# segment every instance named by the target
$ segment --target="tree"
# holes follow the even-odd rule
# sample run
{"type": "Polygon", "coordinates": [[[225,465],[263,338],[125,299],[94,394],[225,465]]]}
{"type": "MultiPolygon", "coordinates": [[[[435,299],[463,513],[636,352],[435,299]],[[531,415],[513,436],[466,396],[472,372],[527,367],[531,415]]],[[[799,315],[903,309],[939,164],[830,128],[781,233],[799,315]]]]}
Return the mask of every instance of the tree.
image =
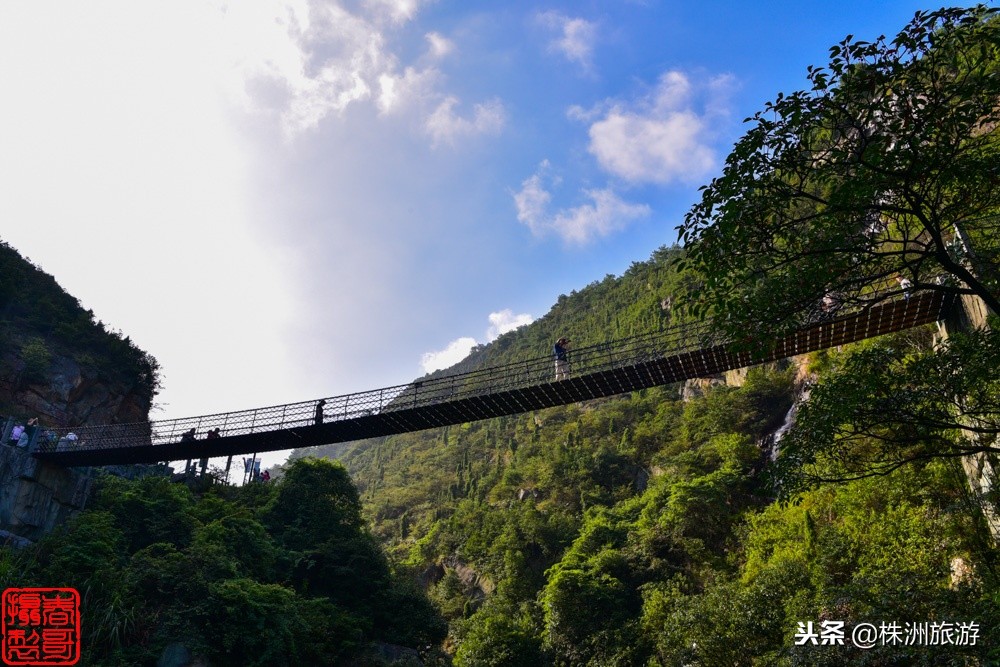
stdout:
{"type": "Polygon", "coordinates": [[[786,492],[805,484],[887,474],[908,463],[935,458],[954,458],[982,452],[1000,453],[1000,381],[995,370],[1000,367],[1000,331],[983,330],[954,335],[936,348],[917,349],[893,339],[872,344],[846,356],[812,390],[809,400],[801,405],[794,425],[780,443],[779,473],[786,492]]]}
{"type": "Polygon", "coordinates": [[[322,459],[299,459],[287,468],[283,478],[278,486],[277,496],[266,514],[267,523],[280,542],[289,549],[300,550],[334,539],[349,540],[360,535],[364,524],[361,514],[360,499],[347,471],[341,464],[322,459]]]}
{"type": "Polygon", "coordinates": [[[701,275],[700,294],[685,304],[695,314],[715,316],[716,324],[733,337],[748,329],[775,335],[801,325],[802,317],[828,295],[846,304],[867,305],[886,297],[883,288],[895,285],[895,277],[908,278],[916,289],[977,295],[998,313],[1000,204],[1000,26],[995,8],[979,7],[919,12],[893,40],[858,41],[851,36],[832,48],[828,66],[808,68],[809,89],[780,96],[747,121],[753,125],[729,155],[722,174],[703,189],[701,201],[690,210],[679,230],[689,254],[678,263],[693,266],[701,275]],[[965,253],[970,242],[977,256],[965,253]]]}

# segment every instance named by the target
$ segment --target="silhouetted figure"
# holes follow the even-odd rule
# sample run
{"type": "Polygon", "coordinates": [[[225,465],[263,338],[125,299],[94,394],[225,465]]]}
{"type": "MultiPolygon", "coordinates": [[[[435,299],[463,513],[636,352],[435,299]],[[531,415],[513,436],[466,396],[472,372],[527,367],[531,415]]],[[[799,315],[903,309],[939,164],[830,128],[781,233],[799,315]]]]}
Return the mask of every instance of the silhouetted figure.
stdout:
{"type": "Polygon", "coordinates": [[[217,428],[209,430],[206,435],[206,439],[209,440],[213,439],[217,439],[221,437],[220,432],[220,428],[217,428]]]}
{"type": "Polygon", "coordinates": [[[324,407],[326,403],[326,399],[322,399],[316,404],[315,415],[315,424],[319,425],[323,424],[324,420],[324,407]]]}
{"type": "Polygon", "coordinates": [[[571,341],[567,338],[561,337],[556,342],[553,349],[555,361],[555,381],[569,378],[569,365],[567,347],[571,341]]]}
{"type": "Polygon", "coordinates": [[[183,433],[181,437],[181,442],[192,442],[196,440],[196,428],[191,428],[191,429],[183,433]]]}

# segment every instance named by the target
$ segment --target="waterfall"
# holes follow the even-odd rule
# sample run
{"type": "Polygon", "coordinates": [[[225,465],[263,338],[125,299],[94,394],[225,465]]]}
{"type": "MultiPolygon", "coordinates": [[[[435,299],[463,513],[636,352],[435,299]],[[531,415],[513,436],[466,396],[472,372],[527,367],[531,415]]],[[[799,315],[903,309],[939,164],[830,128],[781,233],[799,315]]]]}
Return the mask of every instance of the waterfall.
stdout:
{"type": "Polygon", "coordinates": [[[799,405],[809,399],[810,391],[806,385],[795,399],[786,414],[783,422],[779,428],[766,440],[769,447],[769,458],[773,463],[778,457],[780,441],[788,431],[794,424],[799,405]]]}

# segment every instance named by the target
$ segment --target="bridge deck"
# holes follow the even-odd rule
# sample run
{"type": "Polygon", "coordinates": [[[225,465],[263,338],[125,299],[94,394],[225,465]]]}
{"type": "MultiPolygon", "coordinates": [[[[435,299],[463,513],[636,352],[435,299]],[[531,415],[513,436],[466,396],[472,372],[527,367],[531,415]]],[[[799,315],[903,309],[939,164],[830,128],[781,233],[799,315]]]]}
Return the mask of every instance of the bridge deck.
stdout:
{"type": "MultiPolygon", "coordinates": [[[[922,325],[941,319],[951,303],[939,293],[924,292],[905,300],[897,300],[807,326],[779,340],[767,354],[756,354],[735,350],[731,344],[685,344],[669,333],[647,336],[631,347],[595,346],[580,351],[573,359],[572,378],[553,382],[550,357],[524,363],[329,399],[323,424],[314,423],[315,401],[250,411],[148,424],[115,425],[77,429],[81,436],[78,446],[51,446],[35,453],[36,457],[65,466],[89,466],[157,462],[254,453],[342,442],[457,424],[626,393],[828,348],[922,325]],[[179,430],[220,428],[220,438],[180,442],[179,430]]],[[[706,340],[704,329],[693,332],[706,340]]]]}

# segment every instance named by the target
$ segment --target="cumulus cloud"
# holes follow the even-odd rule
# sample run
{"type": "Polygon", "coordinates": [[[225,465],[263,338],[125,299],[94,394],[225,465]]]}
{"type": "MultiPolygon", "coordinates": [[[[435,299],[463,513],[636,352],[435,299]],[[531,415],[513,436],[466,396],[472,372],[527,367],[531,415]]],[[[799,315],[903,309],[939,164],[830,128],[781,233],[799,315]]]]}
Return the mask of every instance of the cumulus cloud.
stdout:
{"type": "Polygon", "coordinates": [[[524,313],[515,315],[511,309],[505,309],[501,311],[491,313],[488,317],[490,324],[487,334],[487,340],[490,341],[494,340],[503,334],[530,323],[534,320],[530,314],[524,313]]]}
{"type": "MultiPolygon", "coordinates": [[[[424,373],[428,373],[450,367],[466,358],[474,347],[479,344],[474,337],[461,337],[452,341],[443,350],[424,353],[421,357],[421,367],[424,373]]],[[[516,314],[510,309],[503,310],[490,313],[488,317],[489,327],[486,332],[484,343],[491,342],[503,334],[525,325],[530,324],[534,318],[528,313],[516,314]]]]}
{"type": "Polygon", "coordinates": [[[553,232],[570,244],[584,245],[599,237],[605,237],[628,226],[632,221],[649,216],[651,210],[647,205],[625,202],[611,188],[583,190],[582,194],[591,202],[550,213],[551,196],[546,182],[557,183],[549,174],[550,168],[548,161],[543,161],[536,173],[523,181],[521,189],[512,194],[519,221],[530,229],[533,235],[540,237],[553,232]]]}
{"type": "Polygon", "coordinates": [[[476,133],[497,134],[504,124],[503,106],[497,99],[474,105],[471,117],[457,115],[458,98],[441,90],[444,78],[435,64],[454,50],[454,44],[439,32],[426,33],[427,52],[410,64],[402,63],[392,47],[402,25],[412,21],[426,0],[367,0],[359,5],[337,2],[314,3],[307,0],[285,0],[279,3],[231,2],[223,7],[227,30],[220,42],[235,75],[231,92],[248,110],[277,116],[287,137],[293,138],[317,126],[328,117],[340,115],[353,104],[372,103],[383,117],[404,109],[422,119],[422,126],[434,143],[448,143],[476,133]]]}
{"type": "Polygon", "coordinates": [[[248,109],[277,113],[287,134],[292,135],[312,127],[330,113],[342,112],[350,104],[370,98],[374,81],[382,73],[395,68],[395,59],[387,49],[383,33],[374,16],[351,13],[336,3],[311,4],[303,0],[287,0],[279,4],[231,2],[224,9],[226,31],[221,40],[222,46],[238,76],[234,91],[248,109]]]}
{"type": "Polygon", "coordinates": [[[551,223],[554,230],[567,241],[579,244],[585,244],[595,237],[603,237],[623,229],[632,221],[650,215],[650,208],[646,205],[625,202],[610,189],[584,190],[584,193],[592,202],[557,213],[551,223]]]}
{"type": "Polygon", "coordinates": [[[419,0],[367,0],[366,4],[372,11],[378,15],[384,16],[394,22],[398,23],[407,21],[413,18],[421,4],[428,4],[426,1],[422,2],[419,0]]]}
{"type": "Polygon", "coordinates": [[[421,357],[421,366],[425,374],[449,367],[463,360],[477,343],[473,337],[461,337],[448,344],[443,350],[424,353],[421,357]]]}
{"type": "Polygon", "coordinates": [[[445,57],[454,50],[454,43],[436,32],[429,32],[425,36],[429,46],[429,55],[436,59],[445,57]]]}
{"type": "Polygon", "coordinates": [[[547,213],[551,199],[551,195],[542,181],[550,167],[547,160],[541,163],[537,172],[522,182],[521,190],[513,194],[518,220],[530,228],[534,235],[539,236],[543,234],[546,228],[547,213]]]}
{"type": "Polygon", "coordinates": [[[448,95],[426,119],[425,130],[431,136],[433,145],[448,144],[452,145],[459,139],[481,134],[498,134],[502,129],[506,120],[506,111],[498,98],[484,103],[474,105],[472,117],[464,117],[456,113],[454,109],[459,103],[458,98],[448,95]]]}
{"type": "Polygon", "coordinates": [[[555,11],[549,11],[538,14],[538,21],[547,27],[558,32],[559,36],[549,43],[549,49],[562,55],[569,61],[577,63],[586,69],[590,68],[595,43],[597,36],[597,25],[584,19],[570,17],[555,11]]]}
{"type": "Polygon", "coordinates": [[[408,66],[401,74],[391,73],[382,74],[379,78],[379,92],[377,104],[381,114],[396,114],[422,104],[436,96],[435,90],[440,79],[440,73],[435,68],[418,69],[408,66]]]}
{"type": "MultiPolygon", "coordinates": [[[[673,182],[699,183],[716,165],[716,154],[710,143],[714,135],[712,126],[727,117],[726,100],[733,84],[730,76],[716,77],[706,82],[694,82],[684,73],[670,70],[661,76],[655,88],[645,97],[630,105],[615,104],[589,127],[589,151],[606,171],[631,183],[651,183],[663,185],[673,182]]],[[[571,118],[587,119],[588,113],[576,106],[568,111],[571,118]]]]}

